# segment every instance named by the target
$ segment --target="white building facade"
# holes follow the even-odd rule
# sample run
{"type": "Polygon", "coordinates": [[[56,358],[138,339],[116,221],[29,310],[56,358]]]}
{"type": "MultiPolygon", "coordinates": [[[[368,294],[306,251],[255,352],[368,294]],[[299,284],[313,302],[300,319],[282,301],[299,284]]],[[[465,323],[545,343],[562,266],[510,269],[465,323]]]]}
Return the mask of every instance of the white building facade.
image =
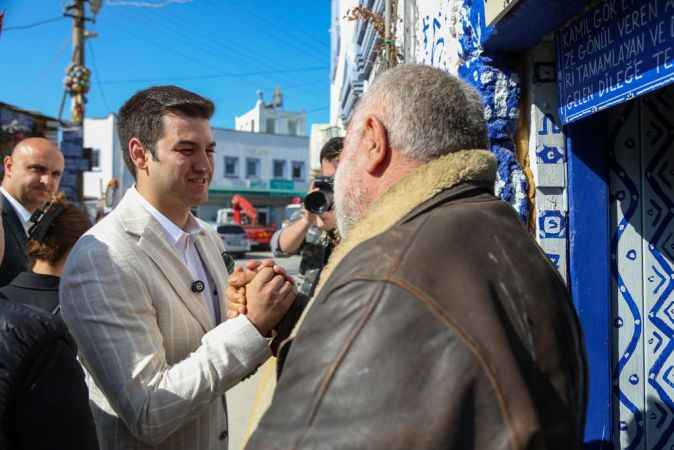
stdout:
{"type": "Polygon", "coordinates": [[[305,112],[294,112],[283,110],[283,96],[279,88],[276,89],[273,96],[272,102],[268,104],[264,101],[263,93],[258,90],[258,99],[253,109],[242,115],[235,118],[235,128],[239,131],[296,136],[306,136],[306,128],[307,124],[305,112]]]}
{"type": "Polygon", "coordinates": [[[330,124],[320,123],[322,124],[312,124],[311,131],[310,150],[310,154],[309,158],[310,162],[310,166],[312,173],[318,173],[320,170],[320,152],[323,146],[333,137],[344,137],[344,132],[343,127],[330,124]]]}
{"type": "Polygon", "coordinates": [[[100,198],[105,194],[107,185],[115,178],[120,185],[115,194],[114,205],[118,201],[127,189],[133,185],[134,181],[124,162],[122,149],[117,132],[117,118],[111,114],[104,118],[84,118],[84,147],[92,148],[92,170],[84,172],[83,185],[84,198],[91,200],[100,198]]]}
{"type": "Polygon", "coordinates": [[[269,208],[270,222],[278,226],[283,219],[283,209],[296,197],[303,197],[308,190],[310,174],[309,155],[309,138],[305,136],[297,136],[261,133],[215,128],[213,132],[216,143],[216,152],[213,178],[209,192],[209,203],[200,207],[199,212],[200,217],[208,221],[215,221],[218,209],[230,206],[231,197],[236,194],[244,195],[256,208],[269,208]]]}

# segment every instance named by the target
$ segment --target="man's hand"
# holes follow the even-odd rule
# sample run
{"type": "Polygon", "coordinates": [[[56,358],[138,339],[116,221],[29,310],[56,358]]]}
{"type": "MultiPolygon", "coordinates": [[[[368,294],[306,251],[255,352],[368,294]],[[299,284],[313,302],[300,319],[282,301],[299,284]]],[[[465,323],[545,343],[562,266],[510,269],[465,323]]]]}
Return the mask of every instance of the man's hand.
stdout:
{"type": "Polygon", "coordinates": [[[336,222],[336,215],[334,209],[330,210],[318,216],[315,223],[317,227],[323,231],[330,231],[335,229],[337,225],[336,222]]]}
{"type": "Polygon", "coordinates": [[[310,226],[315,225],[317,225],[317,221],[321,219],[318,215],[311,213],[307,210],[303,210],[303,216],[301,219],[305,225],[307,230],[310,226]]]}
{"type": "Polygon", "coordinates": [[[253,280],[258,271],[264,268],[272,268],[276,274],[285,276],[287,280],[294,285],[294,281],[287,273],[283,267],[275,264],[273,260],[265,260],[263,261],[249,261],[245,267],[237,266],[229,278],[226,294],[228,300],[227,305],[227,318],[230,319],[234,318],[240,314],[247,314],[246,299],[246,291],[245,286],[253,280]]]}
{"type": "Polygon", "coordinates": [[[245,286],[245,292],[247,317],[263,336],[268,336],[290,307],[296,296],[296,291],[292,282],[288,280],[284,274],[277,273],[273,267],[263,267],[256,272],[252,281],[245,286]]]}

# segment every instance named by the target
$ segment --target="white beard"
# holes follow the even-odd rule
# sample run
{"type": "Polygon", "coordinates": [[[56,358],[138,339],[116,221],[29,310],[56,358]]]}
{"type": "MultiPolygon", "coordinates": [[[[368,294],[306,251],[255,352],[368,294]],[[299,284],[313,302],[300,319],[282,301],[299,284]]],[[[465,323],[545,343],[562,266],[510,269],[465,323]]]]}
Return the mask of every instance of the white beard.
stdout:
{"type": "Polygon", "coordinates": [[[344,159],[339,164],[334,180],[335,208],[337,227],[342,238],[347,237],[349,230],[363,217],[365,210],[365,200],[367,197],[367,189],[360,184],[357,178],[352,176],[353,169],[352,161],[344,159]]]}

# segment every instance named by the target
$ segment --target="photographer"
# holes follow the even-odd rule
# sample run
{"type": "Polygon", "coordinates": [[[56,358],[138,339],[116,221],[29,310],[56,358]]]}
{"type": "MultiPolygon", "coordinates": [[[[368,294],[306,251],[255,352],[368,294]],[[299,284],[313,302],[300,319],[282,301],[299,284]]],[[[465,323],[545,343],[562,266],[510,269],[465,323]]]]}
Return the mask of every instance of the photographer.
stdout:
{"type": "Polygon", "coordinates": [[[332,178],[336,171],[343,144],[343,137],[333,137],[323,147],[320,152],[321,176],[315,182],[311,192],[305,201],[305,209],[292,218],[290,224],[274,233],[270,246],[275,257],[285,257],[301,253],[300,273],[303,278],[298,291],[310,297],[317,282],[321,271],[337,241],[335,212],[332,208],[332,178]],[[319,202],[308,202],[310,197],[318,198],[319,202]],[[328,204],[320,205],[322,198],[328,204]]]}

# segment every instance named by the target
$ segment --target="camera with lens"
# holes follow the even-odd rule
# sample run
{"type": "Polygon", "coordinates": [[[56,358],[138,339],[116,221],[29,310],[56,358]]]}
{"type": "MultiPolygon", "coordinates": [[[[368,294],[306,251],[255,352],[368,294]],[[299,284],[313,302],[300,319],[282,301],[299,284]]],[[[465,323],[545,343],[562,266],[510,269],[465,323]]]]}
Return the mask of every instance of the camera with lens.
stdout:
{"type": "Polygon", "coordinates": [[[333,177],[320,176],[315,178],[314,185],[315,191],[310,193],[305,197],[304,202],[305,209],[309,212],[315,214],[321,214],[331,210],[333,207],[333,189],[334,181],[333,177]]]}

